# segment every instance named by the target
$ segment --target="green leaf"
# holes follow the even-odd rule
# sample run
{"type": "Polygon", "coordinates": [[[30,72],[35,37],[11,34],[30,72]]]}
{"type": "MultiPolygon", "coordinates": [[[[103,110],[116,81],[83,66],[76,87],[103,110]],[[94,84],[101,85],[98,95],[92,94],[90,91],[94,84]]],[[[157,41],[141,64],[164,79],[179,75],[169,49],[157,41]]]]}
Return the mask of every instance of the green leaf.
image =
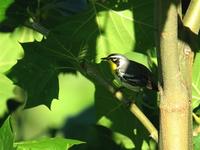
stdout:
{"type": "Polygon", "coordinates": [[[17,27],[13,32],[11,35],[12,38],[17,39],[15,40],[21,42],[19,43],[34,42],[35,40],[37,41],[41,41],[43,37],[43,35],[36,31],[34,31],[34,30],[24,26],[20,27],[17,27]]]}
{"type": "MultiPolygon", "coordinates": [[[[143,139],[148,139],[148,131],[145,129],[128,109],[128,108],[121,104],[118,100],[114,98],[112,94],[110,93],[104,88],[98,85],[96,85],[95,101],[97,117],[98,121],[99,120],[98,124],[100,124],[109,128],[114,132],[116,132],[124,135],[117,138],[118,143],[123,144],[124,147],[131,147],[131,148],[135,146],[136,150],[141,148],[139,143],[142,143],[143,139]],[[122,137],[125,136],[126,140],[122,137]]],[[[137,98],[136,98],[136,100],[141,100],[137,98]]]]}
{"type": "Polygon", "coordinates": [[[129,53],[125,53],[125,57],[126,55],[128,59],[135,61],[144,65],[148,68],[149,68],[149,65],[147,56],[141,53],[135,52],[127,52],[129,53]]]}
{"type": "Polygon", "coordinates": [[[97,11],[96,16],[98,26],[100,35],[97,39],[97,62],[99,62],[101,57],[107,55],[111,53],[121,53],[123,54],[132,51],[136,51],[140,50],[140,52],[146,53],[146,50],[154,47],[154,34],[153,29],[154,31],[153,14],[153,0],[149,1],[114,1],[96,2],[94,6],[97,11]]]}
{"type": "Polygon", "coordinates": [[[23,50],[21,46],[17,41],[12,39],[10,36],[10,34],[6,34],[0,33],[0,45],[2,45],[1,51],[0,62],[0,73],[4,73],[8,71],[11,67],[17,63],[17,60],[21,58],[23,54],[23,50]]]}
{"type": "Polygon", "coordinates": [[[6,11],[9,6],[11,6],[9,5],[15,1],[13,0],[1,0],[0,3],[0,22],[4,20],[6,17],[6,11]]]}
{"type": "Polygon", "coordinates": [[[97,49],[99,56],[97,61],[99,61],[101,57],[106,55],[109,53],[123,53],[127,52],[132,51],[133,48],[135,43],[134,35],[133,26],[132,12],[129,10],[119,11],[108,10],[100,12],[97,15],[99,30],[101,30],[100,35],[97,39],[97,49]]]}
{"type": "Polygon", "coordinates": [[[126,149],[134,149],[135,147],[135,146],[132,140],[126,136],[123,135],[118,133],[114,133],[114,138],[116,142],[117,143],[124,146],[126,149]]]}
{"type": "Polygon", "coordinates": [[[36,106],[42,104],[44,104],[49,107],[53,98],[57,98],[58,96],[58,77],[57,79],[58,72],[56,68],[56,62],[57,60],[48,53],[45,50],[44,44],[43,47],[40,43],[34,42],[36,43],[29,43],[23,44],[23,49],[24,47],[25,54],[24,58],[18,61],[18,62],[12,69],[8,76],[18,85],[27,91],[28,95],[28,99],[26,105],[26,107],[31,107],[36,106]]]}
{"type": "Polygon", "coordinates": [[[97,34],[97,30],[93,11],[88,9],[84,12],[75,16],[71,17],[67,17],[67,21],[63,24],[59,26],[58,25],[46,39],[39,43],[29,43],[23,44],[25,55],[23,59],[19,61],[17,65],[14,66],[9,76],[15,83],[25,89],[28,93],[27,107],[36,106],[40,104],[44,104],[50,107],[51,102],[53,98],[57,98],[58,94],[58,83],[57,76],[59,72],[74,72],[80,68],[79,63],[82,58],[94,59],[96,55],[95,48],[95,44],[97,34]],[[86,46],[89,45],[89,47],[86,46]]]}
{"type": "MultiPolygon", "coordinates": [[[[156,84],[157,78],[157,71],[158,73],[157,69],[158,71],[157,62],[157,58],[151,54],[148,53],[148,56],[142,53],[134,52],[130,52],[123,54],[129,59],[133,61],[135,61],[146,66],[152,73],[152,76],[155,81],[156,84]]],[[[154,53],[155,52],[152,48],[151,51],[151,53],[154,53]]]]}
{"type": "Polygon", "coordinates": [[[199,150],[200,148],[200,141],[199,143],[200,139],[200,133],[198,136],[194,136],[193,138],[193,142],[194,150],[199,150]]]}
{"type": "Polygon", "coordinates": [[[17,150],[31,150],[29,149],[34,150],[68,150],[71,146],[84,143],[84,142],[77,140],[70,139],[58,138],[42,138],[42,139],[30,141],[19,142],[14,144],[16,149],[17,150]]]}
{"type": "Polygon", "coordinates": [[[92,60],[96,60],[96,62],[100,62],[100,58],[105,56],[111,53],[121,53],[123,54],[134,50],[146,53],[146,50],[154,47],[154,35],[153,30],[154,30],[152,17],[153,15],[153,3],[148,1],[142,3],[138,1],[131,4],[129,9],[120,8],[119,10],[112,10],[112,5],[107,5],[107,0],[105,3],[97,2],[93,4],[93,1],[90,7],[81,13],[78,14],[71,17],[67,17],[65,22],[62,24],[57,26],[53,30],[54,36],[55,34],[55,39],[62,43],[66,50],[72,52],[75,56],[79,56],[80,53],[85,52],[85,58],[92,60]],[[134,13],[138,11],[138,9],[140,13],[134,13]],[[131,10],[132,6],[135,9],[131,10]]]}
{"type": "Polygon", "coordinates": [[[3,150],[13,150],[14,148],[13,149],[14,136],[11,128],[10,121],[10,117],[7,118],[7,119],[1,127],[0,130],[0,149],[3,150]]]}
{"type": "Polygon", "coordinates": [[[0,75],[0,109],[1,107],[0,112],[0,117],[4,117],[2,116],[6,114],[4,113],[8,113],[7,111],[7,107],[6,103],[9,98],[13,98],[14,96],[14,87],[15,87],[12,82],[12,81],[8,79],[5,75],[1,74],[0,75]]]}
{"type": "Polygon", "coordinates": [[[199,106],[200,102],[200,70],[199,72],[200,67],[199,69],[200,63],[200,53],[196,53],[195,60],[193,66],[193,71],[192,75],[193,73],[192,80],[192,107],[193,109],[199,106]]]}
{"type": "MultiPolygon", "coordinates": [[[[46,106],[42,105],[35,107],[31,109],[27,109],[21,112],[22,118],[26,120],[23,121],[23,129],[20,129],[17,133],[18,136],[26,137],[29,139],[35,138],[38,135],[44,134],[44,130],[49,132],[49,127],[53,128],[57,128],[63,126],[63,127],[67,134],[74,135],[71,137],[67,137],[69,138],[84,139],[82,138],[78,138],[86,135],[83,135],[87,132],[88,128],[95,124],[95,120],[94,95],[94,91],[95,91],[93,83],[79,73],[76,75],[72,74],[60,73],[58,77],[59,79],[59,100],[54,99],[51,104],[51,111],[46,106]],[[63,125],[66,123],[66,126],[63,125]]],[[[65,134],[63,130],[63,134],[65,134]]]]}
{"type": "MultiPolygon", "coordinates": [[[[94,12],[92,8],[90,8],[76,15],[69,17],[67,17],[65,22],[63,24],[56,26],[53,30],[54,45],[56,44],[60,47],[58,52],[62,52],[61,55],[66,55],[71,56],[71,54],[77,58],[84,58],[90,60],[95,60],[96,56],[96,41],[98,34],[99,34],[97,25],[95,20],[95,16],[94,12]]],[[[49,46],[53,47],[53,43],[49,43],[49,46]]]]}
{"type": "Polygon", "coordinates": [[[1,20],[0,31],[7,32],[12,32],[15,28],[16,27],[21,26],[26,21],[30,18],[30,14],[28,14],[28,9],[32,9],[30,7],[32,6],[34,1],[17,1],[13,1],[12,5],[11,3],[10,5],[11,1],[7,0],[5,1],[7,2],[9,1],[10,6],[6,5],[7,7],[2,9],[4,10],[1,12],[0,12],[2,16],[1,20]],[[28,7],[28,3],[32,3],[29,8],[28,7]]]}

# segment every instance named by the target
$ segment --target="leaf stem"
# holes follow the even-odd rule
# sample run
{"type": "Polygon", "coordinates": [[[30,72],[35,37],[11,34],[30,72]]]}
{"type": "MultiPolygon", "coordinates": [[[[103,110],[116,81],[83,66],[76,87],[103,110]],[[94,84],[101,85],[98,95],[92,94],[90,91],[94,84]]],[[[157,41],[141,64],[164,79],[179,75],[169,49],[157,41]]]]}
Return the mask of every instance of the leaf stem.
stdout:
{"type": "Polygon", "coordinates": [[[191,29],[191,31],[192,31],[197,34],[198,34],[200,27],[200,0],[191,0],[190,4],[184,17],[183,22],[184,25],[191,29]]]}

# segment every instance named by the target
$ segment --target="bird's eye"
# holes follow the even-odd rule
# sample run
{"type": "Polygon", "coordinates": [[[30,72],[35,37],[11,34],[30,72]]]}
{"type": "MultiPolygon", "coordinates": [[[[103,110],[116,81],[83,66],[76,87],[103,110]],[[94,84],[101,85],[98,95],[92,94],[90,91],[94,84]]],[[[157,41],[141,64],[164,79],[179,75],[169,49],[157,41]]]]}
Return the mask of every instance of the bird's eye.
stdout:
{"type": "Polygon", "coordinates": [[[116,63],[117,62],[117,58],[112,58],[112,61],[116,63]]]}

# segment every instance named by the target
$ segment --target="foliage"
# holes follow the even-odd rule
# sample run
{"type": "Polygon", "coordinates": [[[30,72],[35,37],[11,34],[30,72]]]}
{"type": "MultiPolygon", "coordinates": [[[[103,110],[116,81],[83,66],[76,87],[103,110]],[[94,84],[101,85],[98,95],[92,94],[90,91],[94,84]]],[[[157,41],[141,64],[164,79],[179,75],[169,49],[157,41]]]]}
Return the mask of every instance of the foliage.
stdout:
{"type": "Polygon", "coordinates": [[[193,67],[193,77],[192,86],[193,88],[192,93],[193,91],[192,95],[193,99],[193,103],[191,104],[193,104],[193,108],[194,108],[198,107],[200,103],[199,101],[200,99],[199,100],[200,96],[200,88],[199,90],[200,86],[200,80],[199,82],[200,78],[200,74],[198,70],[199,68],[200,63],[199,65],[200,59],[199,61],[200,57],[200,54],[198,53],[197,53],[193,67]]]}
{"type": "Polygon", "coordinates": [[[68,150],[71,146],[75,144],[79,144],[83,143],[83,142],[76,140],[69,139],[55,138],[50,138],[52,139],[46,138],[41,139],[32,141],[28,142],[30,141],[15,143],[15,146],[17,150],[36,149],[45,149],[52,150],[59,149],[57,150],[61,149],[65,149],[68,150]]]}
{"type": "MultiPolygon", "coordinates": [[[[34,0],[27,1],[23,0],[5,0],[0,2],[0,43],[1,47],[0,66],[0,118],[1,122],[0,135],[0,143],[1,149],[51,149],[135,149],[156,149],[156,145],[149,136],[148,132],[138,120],[103,86],[101,82],[90,76],[88,72],[92,71],[84,64],[89,64],[99,71],[95,75],[100,77],[107,82],[113,85],[113,77],[108,70],[107,64],[100,62],[101,58],[111,53],[123,53],[129,58],[145,65],[153,71],[155,78],[157,69],[154,35],[155,27],[153,18],[154,0],[143,1],[119,0],[120,1],[70,0],[66,1],[62,0],[53,1],[53,0],[38,1],[34,0]],[[16,92],[16,86],[21,92],[16,92]]],[[[131,97],[157,128],[158,126],[158,118],[157,93],[145,90],[139,93],[134,93],[124,89],[124,93],[131,97]]],[[[197,53],[194,62],[193,77],[193,109],[197,112],[200,103],[199,64],[199,53],[197,53]]],[[[195,142],[195,148],[200,146],[195,142]]]]}
{"type": "Polygon", "coordinates": [[[1,144],[0,149],[4,150],[2,149],[6,149],[10,150],[14,149],[13,146],[14,138],[14,134],[13,136],[12,130],[10,124],[10,118],[8,118],[1,127],[0,130],[0,140],[1,138],[0,142],[0,146],[1,144]]]}

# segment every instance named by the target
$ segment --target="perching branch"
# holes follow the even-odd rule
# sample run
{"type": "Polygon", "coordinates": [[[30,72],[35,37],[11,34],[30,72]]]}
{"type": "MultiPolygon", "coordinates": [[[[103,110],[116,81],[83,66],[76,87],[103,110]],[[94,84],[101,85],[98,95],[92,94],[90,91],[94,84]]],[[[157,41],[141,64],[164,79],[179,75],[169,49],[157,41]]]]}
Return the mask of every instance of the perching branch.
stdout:
{"type": "MultiPolygon", "coordinates": [[[[98,75],[100,74],[98,70],[92,65],[86,62],[85,65],[86,75],[84,72],[83,74],[87,76],[89,76],[89,78],[93,78],[96,81],[102,85],[110,92],[111,92],[114,97],[118,100],[126,105],[127,105],[127,100],[123,93],[120,91],[116,91],[112,85],[106,81],[100,76],[98,75]]],[[[157,142],[158,142],[158,132],[157,130],[147,117],[144,114],[137,106],[135,103],[131,103],[129,106],[129,109],[135,116],[145,127],[149,132],[151,137],[157,142]]]]}

